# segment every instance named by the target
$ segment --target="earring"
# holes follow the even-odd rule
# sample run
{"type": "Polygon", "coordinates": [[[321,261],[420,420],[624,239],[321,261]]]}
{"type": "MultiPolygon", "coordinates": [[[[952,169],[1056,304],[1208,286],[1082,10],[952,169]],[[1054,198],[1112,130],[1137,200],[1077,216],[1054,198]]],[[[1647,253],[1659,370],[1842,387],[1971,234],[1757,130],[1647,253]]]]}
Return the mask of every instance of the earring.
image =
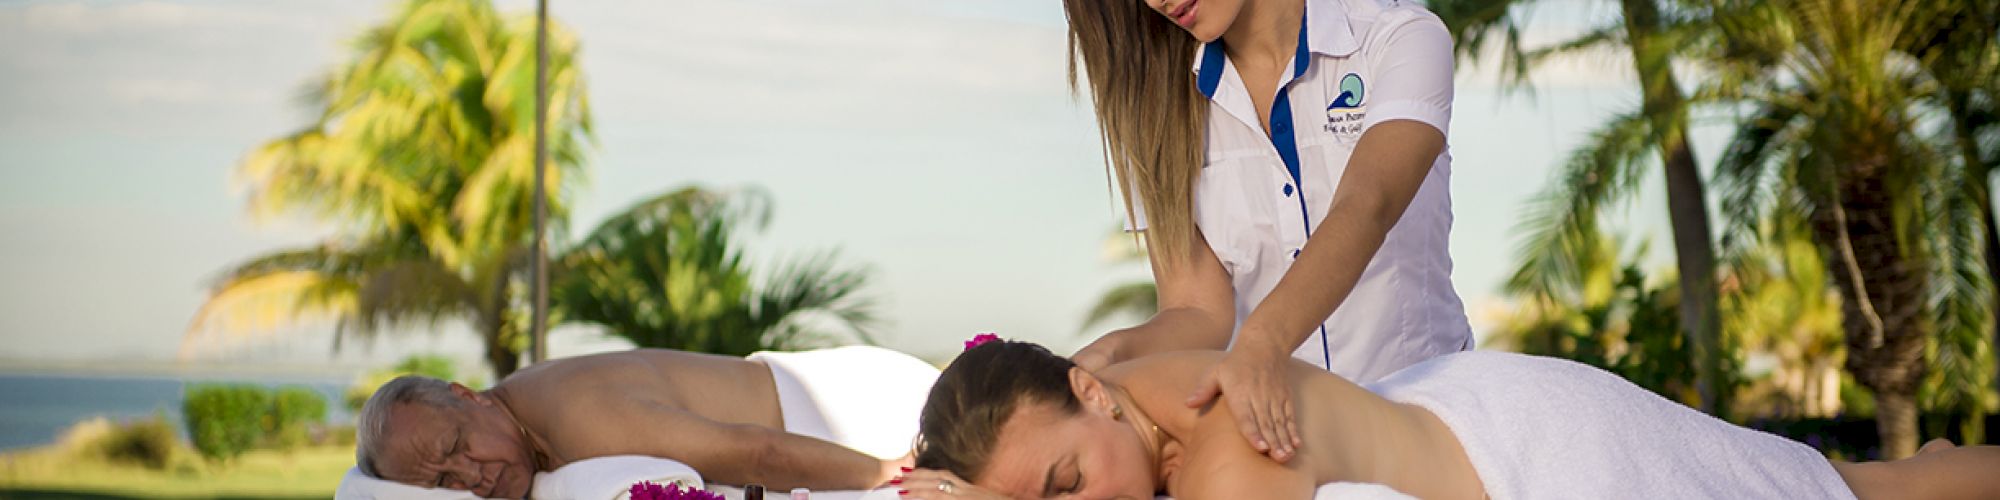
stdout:
{"type": "Polygon", "coordinates": [[[1122,420],[1122,407],[1115,404],[1111,411],[1112,417],[1116,420],[1122,420]]]}

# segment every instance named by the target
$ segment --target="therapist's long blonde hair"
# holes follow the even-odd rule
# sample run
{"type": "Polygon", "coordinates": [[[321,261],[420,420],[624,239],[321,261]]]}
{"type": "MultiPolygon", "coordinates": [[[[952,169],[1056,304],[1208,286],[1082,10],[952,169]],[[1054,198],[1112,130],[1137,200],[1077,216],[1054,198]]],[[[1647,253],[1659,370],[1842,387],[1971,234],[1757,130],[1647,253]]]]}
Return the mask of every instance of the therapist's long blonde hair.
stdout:
{"type": "Polygon", "coordinates": [[[1145,240],[1156,261],[1172,266],[1186,260],[1194,242],[1192,193],[1203,160],[1208,101],[1197,88],[1191,67],[1200,42],[1140,0],[1063,0],[1068,22],[1069,80],[1073,91],[1078,90],[1079,62],[1089,85],[1111,176],[1121,192],[1128,218],[1136,205],[1145,212],[1148,224],[1145,240]]]}

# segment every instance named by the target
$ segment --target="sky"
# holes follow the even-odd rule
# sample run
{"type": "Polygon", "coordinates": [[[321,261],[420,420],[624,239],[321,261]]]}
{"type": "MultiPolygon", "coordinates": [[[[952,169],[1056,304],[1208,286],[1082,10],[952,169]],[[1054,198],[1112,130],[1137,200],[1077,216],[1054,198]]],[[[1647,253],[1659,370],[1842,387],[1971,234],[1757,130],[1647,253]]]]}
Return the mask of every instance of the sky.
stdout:
{"type": "MultiPolygon", "coordinates": [[[[551,2],[553,15],[577,32],[599,140],[585,189],[577,193],[573,226],[585,229],[634,202],[683,185],[766,188],[776,202],[772,226],[746,242],[753,262],[775,262],[826,250],[874,272],[869,291],[886,323],[875,335],[884,346],[941,359],[976,331],[1035,340],[1067,353],[1116,324],[1079,331],[1080,318],[1103,289],[1148,275],[1142,267],[1107,262],[1104,244],[1120,220],[1086,102],[1071,94],[1065,79],[1062,12],[1058,0],[592,0],[551,2]]],[[[333,351],[330,324],[310,324],[176,358],[185,330],[215,274],[236,261],[323,238],[331,229],[302,219],[252,220],[231,172],[255,145],[301,127],[310,115],[293,102],[300,85],[341,61],[347,39],[389,15],[393,3],[379,0],[28,1],[0,4],[0,362],[371,367],[413,352],[438,352],[474,362],[479,344],[462,325],[398,332],[333,351]]],[[[1504,305],[1496,291],[1514,259],[1513,229],[1552,168],[1599,122],[1638,105],[1629,67],[1613,52],[1561,61],[1537,73],[1533,92],[1503,92],[1485,68],[1461,67],[1452,128],[1455,283],[1479,332],[1504,305]]],[[[1537,11],[1530,43],[1581,31],[1610,11],[1600,2],[1549,0],[1537,11]]],[[[1630,234],[1653,235],[1656,262],[1672,258],[1655,177],[1623,216],[1630,234]]],[[[598,330],[557,329],[551,342],[556,355],[619,348],[598,330]]],[[[1720,143],[1719,134],[1696,131],[1697,154],[1720,143]]],[[[502,11],[531,14],[532,1],[503,0],[502,11]]]]}

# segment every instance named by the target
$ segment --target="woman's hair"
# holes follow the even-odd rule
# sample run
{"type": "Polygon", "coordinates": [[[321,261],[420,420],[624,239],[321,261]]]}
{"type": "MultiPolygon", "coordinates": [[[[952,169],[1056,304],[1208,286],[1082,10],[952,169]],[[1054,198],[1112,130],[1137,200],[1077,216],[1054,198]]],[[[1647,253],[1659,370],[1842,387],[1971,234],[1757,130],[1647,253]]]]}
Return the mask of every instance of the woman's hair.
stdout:
{"type": "Polygon", "coordinates": [[[1068,22],[1069,79],[1073,92],[1078,86],[1080,64],[1087,79],[1109,169],[1123,196],[1127,217],[1134,217],[1134,206],[1144,211],[1147,221],[1145,240],[1150,250],[1169,266],[1184,261],[1194,242],[1192,192],[1202,163],[1208,103],[1197,87],[1191,66],[1201,42],[1138,0],[1063,0],[1068,22]]]}
{"type": "Polygon", "coordinates": [[[917,447],[916,466],[924,469],[947,470],[968,481],[975,481],[984,470],[998,439],[1001,428],[1019,407],[1036,404],[1053,404],[1066,415],[1080,411],[1081,403],[1071,391],[1068,374],[1074,363],[1034,343],[1000,340],[985,343],[965,351],[942,372],[932,388],[920,416],[920,437],[917,447]]]}

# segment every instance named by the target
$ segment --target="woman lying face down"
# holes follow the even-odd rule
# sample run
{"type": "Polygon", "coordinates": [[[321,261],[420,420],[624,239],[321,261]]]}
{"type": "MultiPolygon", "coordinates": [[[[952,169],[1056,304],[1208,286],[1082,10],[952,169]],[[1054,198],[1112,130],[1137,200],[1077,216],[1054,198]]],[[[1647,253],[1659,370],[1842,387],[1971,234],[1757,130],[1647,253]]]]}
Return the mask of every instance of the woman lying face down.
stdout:
{"type": "Polygon", "coordinates": [[[1902,461],[1858,464],[1830,462],[1803,445],[1717,420],[1656,396],[1600,370],[1561,360],[1500,353],[1461,353],[1418,364],[1366,389],[1300,362],[1287,372],[1291,389],[1316,395],[1298,399],[1294,414],[1304,441],[1297,456],[1282,465],[1259,454],[1243,439],[1227,403],[1188,409],[1183,398],[1203,371],[1221,359],[1222,352],[1190,351],[1154,355],[1087,373],[1034,343],[999,341],[966,350],[939,378],[923,411],[916,469],[899,480],[906,498],[1017,498],[1146,499],[1161,493],[1184,499],[1309,498],[1319,485],[1337,482],[1376,483],[1424,499],[1533,498],[2000,498],[2000,447],[1927,448],[1927,453],[1902,461]]]}

